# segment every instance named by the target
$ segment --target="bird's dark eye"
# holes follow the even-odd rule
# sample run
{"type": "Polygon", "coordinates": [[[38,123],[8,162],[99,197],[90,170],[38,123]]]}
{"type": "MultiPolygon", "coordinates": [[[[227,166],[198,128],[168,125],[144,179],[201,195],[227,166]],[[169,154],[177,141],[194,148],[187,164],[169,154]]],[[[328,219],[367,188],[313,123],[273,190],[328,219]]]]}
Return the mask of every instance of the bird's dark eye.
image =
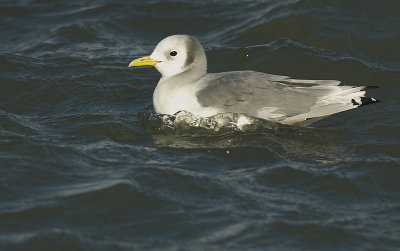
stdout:
{"type": "Polygon", "coordinates": [[[170,54],[172,56],[176,56],[177,54],[177,52],[175,51],[171,51],[170,54]]]}

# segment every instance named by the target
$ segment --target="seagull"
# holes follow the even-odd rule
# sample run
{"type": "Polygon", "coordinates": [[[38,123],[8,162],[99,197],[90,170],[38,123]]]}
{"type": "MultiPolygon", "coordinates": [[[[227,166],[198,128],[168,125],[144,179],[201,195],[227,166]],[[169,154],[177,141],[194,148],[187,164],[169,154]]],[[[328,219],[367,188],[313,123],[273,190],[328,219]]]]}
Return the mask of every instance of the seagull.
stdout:
{"type": "Polygon", "coordinates": [[[350,86],[340,85],[340,81],[334,80],[304,80],[252,71],[233,71],[217,73],[207,73],[207,57],[201,44],[195,37],[187,35],[172,35],[159,42],[150,56],[138,58],[129,63],[129,67],[149,65],[154,67],[162,74],[153,94],[153,104],[155,111],[159,114],[173,115],[180,111],[186,111],[198,116],[207,117],[222,113],[243,113],[255,117],[290,125],[294,124],[307,125],[336,113],[356,108],[365,105],[379,102],[379,100],[366,96],[366,90],[377,86],[350,86]]]}

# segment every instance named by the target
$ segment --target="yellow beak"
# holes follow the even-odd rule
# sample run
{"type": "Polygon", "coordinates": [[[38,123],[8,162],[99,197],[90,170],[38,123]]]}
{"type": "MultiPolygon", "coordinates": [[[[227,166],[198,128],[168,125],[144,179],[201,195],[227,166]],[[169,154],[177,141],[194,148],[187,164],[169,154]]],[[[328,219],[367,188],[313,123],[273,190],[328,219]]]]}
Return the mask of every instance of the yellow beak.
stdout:
{"type": "Polygon", "coordinates": [[[137,66],[149,65],[153,66],[158,63],[161,62],[156,60],[150,59],[150,56],[148,56],[144,57],[138,58],[132,61],[128,66],[128,67],[137,66]]]}

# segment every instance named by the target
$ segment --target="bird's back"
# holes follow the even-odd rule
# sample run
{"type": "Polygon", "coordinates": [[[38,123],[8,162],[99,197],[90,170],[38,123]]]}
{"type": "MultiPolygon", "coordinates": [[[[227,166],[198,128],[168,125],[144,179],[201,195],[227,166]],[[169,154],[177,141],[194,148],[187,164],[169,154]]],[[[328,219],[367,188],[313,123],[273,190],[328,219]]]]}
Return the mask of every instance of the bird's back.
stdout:
{"type": "Polygon", "coordinates": [[[340,82],[333,80],[304,80],[292,79],[288,77],[268,74],[251,71],[232,71],[234,72],[212,73],[208,74],[201,79],[199,84],[204,87],[197,93],[197,97],[199,104],[205,107],[216,107],[226,112],[243,113],[269,120],[278,121],[285,124],[304,123],[304,121],[314,121],[320,117],[325,117],[335,113],[355,108],[363,104],[376,102],[377,100],[365,97],[365,87],[343,86],[339,86],[340,82]]]}

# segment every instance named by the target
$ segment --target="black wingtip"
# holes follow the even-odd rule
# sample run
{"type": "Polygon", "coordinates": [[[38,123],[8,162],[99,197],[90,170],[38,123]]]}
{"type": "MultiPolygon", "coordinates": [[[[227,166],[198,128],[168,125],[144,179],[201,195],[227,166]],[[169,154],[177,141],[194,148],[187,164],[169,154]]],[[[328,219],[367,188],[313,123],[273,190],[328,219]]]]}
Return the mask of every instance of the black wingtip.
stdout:
{"type": "Polygon", "coordinates": [[[356,106],[362,106],[375,103],[381,102],[382,101],[374,98],[368,97],[360,97],[360,99],[361,103],[358,102],[354,99],[351,100],[352,104],[356,106]]]}
{"type": "Polygon", "coordinates": [[[381,102],[381,101],[374,98],[368,97],[362,97],[360,98],[362,103],[361,106],[375,103],[380,102],[381,102]]]}

